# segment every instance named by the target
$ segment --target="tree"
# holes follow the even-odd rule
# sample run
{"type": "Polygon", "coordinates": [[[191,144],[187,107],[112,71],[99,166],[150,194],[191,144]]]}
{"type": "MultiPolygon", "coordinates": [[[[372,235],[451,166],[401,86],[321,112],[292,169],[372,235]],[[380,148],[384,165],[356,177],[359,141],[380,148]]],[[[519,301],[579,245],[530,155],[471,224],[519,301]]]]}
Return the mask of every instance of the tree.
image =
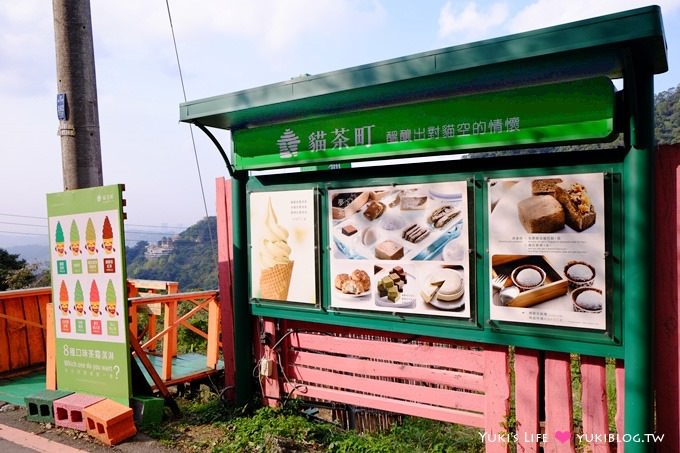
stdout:
{"type": "Polygon", "coordinates": [[[11,254],[5,250],[0,248],[0,291],[4,291],[8,289],[16,289],[15,284],[10,285],[10,282],[14,280],[14,274],[27,266],[26,260],[20,259],[18,254],[11,254]]]}
{"type": "Polygon", "coordinates": [[[666,91],[658,93],[655,97],[655,133],[656,139],[659,144],[671,144],[680,143],[680,85],[666,91]]]}

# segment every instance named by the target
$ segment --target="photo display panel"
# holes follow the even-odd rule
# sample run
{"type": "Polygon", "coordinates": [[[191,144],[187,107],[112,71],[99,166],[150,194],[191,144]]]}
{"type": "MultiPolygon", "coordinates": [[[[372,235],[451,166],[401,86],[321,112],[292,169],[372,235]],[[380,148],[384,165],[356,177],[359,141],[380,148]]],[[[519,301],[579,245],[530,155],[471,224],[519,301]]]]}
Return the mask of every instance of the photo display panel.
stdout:
{"type": "Polygon", "coordinates": [[[488,180],[488,200],[490,275],[490,320],[605,330],[606,326],[605,233],[605,205],[604,176],[601,172],[563,175],[497,179],[488,180]]]}
{"type": "Polygon", "coordinates": [[[329,207],[330,275],[327,284],[331,291],[330,308],[462,318],[470,318],[473,299],[471,292],[470,250],[467,181],[444,182],[335,189],[328,191],[329,207]]]}

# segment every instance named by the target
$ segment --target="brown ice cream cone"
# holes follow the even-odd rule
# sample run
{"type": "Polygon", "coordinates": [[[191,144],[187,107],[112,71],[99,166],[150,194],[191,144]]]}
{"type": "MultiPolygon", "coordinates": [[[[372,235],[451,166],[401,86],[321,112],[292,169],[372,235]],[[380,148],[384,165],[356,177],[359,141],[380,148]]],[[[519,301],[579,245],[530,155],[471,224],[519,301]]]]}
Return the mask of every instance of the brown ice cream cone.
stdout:
{"type": "Polygon", "coordinates": [[[261,297],[265,299],[278,300],[287,300],[294,262],[292,261],[285,264],[279,264],[263,269],[260,278],[260,283],[261,297]]]}

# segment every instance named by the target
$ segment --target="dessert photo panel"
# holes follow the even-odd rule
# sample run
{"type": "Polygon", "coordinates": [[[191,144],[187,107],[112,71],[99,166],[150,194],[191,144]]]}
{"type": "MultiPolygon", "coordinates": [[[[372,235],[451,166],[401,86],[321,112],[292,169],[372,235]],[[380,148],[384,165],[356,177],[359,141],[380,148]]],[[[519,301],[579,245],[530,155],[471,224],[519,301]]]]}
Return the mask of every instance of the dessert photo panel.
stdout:
{"type": "Polygon", "coordinates": [[[469,318],[471,314],[469,296],[470,278],[467,187],[467,181],[445,182],[366,187],[328,190],[330,208],[328,213],[331,254],[331,308],[345,309],[469,318]],[[364,282],[367,276],[370,280],[369,289],[365,290],[364,282]]]}
{"type": "Polygon", "coordinates": [[[249,225],[251,261],[251,298],[276,301],[287,301],[313,304],[317,303],[316,273],[317,269],[315,235],[315,204],[314,189],[271,192],[255,192],[250,194],[249,203],[249,225]]]}
{"type": "Polygon", "coordinates": [[[606,330],[605,223],[604,175],[600,173],[554,175],[490,180],[488,184],[490,275],[490,317],[494,320],[606,330]]]}

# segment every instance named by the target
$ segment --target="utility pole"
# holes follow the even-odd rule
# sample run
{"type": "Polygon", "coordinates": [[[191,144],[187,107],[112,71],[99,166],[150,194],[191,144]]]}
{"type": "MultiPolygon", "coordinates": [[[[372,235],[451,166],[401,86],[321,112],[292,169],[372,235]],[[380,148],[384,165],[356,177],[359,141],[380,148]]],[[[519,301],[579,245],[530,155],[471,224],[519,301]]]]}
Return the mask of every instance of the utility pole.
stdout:
{"type": "Polygon", "coordinates": [[[103,185],[100,137],[91,15],[89,0],[53,0],[57,75],[57,108],[59,119],[59,127],[58,134],[61,139],[64,190],[69,190],[103,185]]]}

